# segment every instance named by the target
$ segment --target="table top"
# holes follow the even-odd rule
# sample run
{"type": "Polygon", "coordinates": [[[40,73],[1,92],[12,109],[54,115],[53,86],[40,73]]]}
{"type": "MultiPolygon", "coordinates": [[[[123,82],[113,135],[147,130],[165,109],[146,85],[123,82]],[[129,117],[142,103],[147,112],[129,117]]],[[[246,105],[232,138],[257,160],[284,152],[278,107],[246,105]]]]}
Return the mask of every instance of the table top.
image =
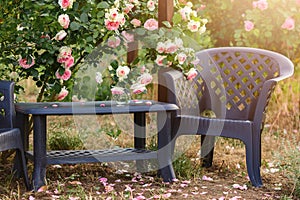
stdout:
{"type": "Polygon", "coordinates": [[[168,103],[161,102],[150,100],[133,100],[128,103],[130,104],[123,105],[119,105],[114,101],[100,101],[78,102],[43,102],[17,103],[15,104],[16,112],[24,114],[43,115],[66,115],[99,114],[120,114],[144,112],[156,112],[171,111],[175,111],[179,109],[177,105],[168,103]]]}

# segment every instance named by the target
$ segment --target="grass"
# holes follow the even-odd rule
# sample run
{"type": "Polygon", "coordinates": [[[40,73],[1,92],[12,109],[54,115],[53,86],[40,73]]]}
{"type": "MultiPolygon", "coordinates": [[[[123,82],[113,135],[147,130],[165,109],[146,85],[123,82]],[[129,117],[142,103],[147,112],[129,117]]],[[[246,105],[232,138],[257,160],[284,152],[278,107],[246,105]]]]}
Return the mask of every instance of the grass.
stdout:
{"type": "MultiPolygon", "coordinates": [[[[179,181],[172,184],[164,184],[154,171],[142,175],[131,173],[120,169],[131,169],[135,166],[133,162],[51,166],[47,167],[47,188],[38,193],[26,192],[22,180],[15,179],[11,171],[11,156],[7,161],[3,160],[0,165],[0,174],[1,178],[0,189],[0,199],[6,200],[11,199],[118,199],[134,199],[142,195],[148,198],[167,199],[210,199],[223,197],[227,199],[240,197],[244,199],[300,199],[300,121],[299,117],[300,95],[300,66],[296,66],[297,71],[293,77],[280,83],[277,87],[269,105],[265,128],[262,135],[262,165],[261,169],[264,184],[263,188],[253,188],[249,183],[246,172],[244,146],[240,141],[231,139],[218,138],[216,143],[213,167],[206,169],[200,168],[199,152],[200,137],[182,137],[178,143],[178,149],[189,144],[189,148],[184,149],[185,153],[174,162],[174,167],[179,181]],[[246,185],[248,190],[243,190],[233,187],[233,184],[246,185]],[[106,182],[100,178],[107,178],[106,182]],[[203,180],[204,174],[206,178],[203,180]]],[[[125,116],[126,120],[118,118],[95,117],[80,119],[69,117],[51,117],[48,121],[49,131],[48,139],[49,148],[100,148],[112,148],[116,146],[133,146],[132,135],[128,130],[133,130],[130,124],[131,117],[125,116]],[[107,127],[113,127],[117,124],[121,124],[116,130],[107,127]]],[[[147,119],[148,127],[147,132],[155,136],[155,116],[149,115],[147,119]]],[[[148,137],[147,142],[151,149],[156,149],[156,137],[148,137]]],[[[32,172],[32,164],[29,162],[29,171],[32,172]]]]}

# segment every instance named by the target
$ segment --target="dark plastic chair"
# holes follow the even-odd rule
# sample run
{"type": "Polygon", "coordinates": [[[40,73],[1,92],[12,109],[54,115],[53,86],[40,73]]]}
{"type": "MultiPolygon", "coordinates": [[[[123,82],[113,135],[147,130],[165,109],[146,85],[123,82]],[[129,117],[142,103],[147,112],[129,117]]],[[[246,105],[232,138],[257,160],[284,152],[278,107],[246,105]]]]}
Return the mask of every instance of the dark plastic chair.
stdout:
{"type": "Polygon", "coordinates": [[[203,159],[203,165],[209,167],[212,163],[215,136],[219,136],[238,139],[242,141],[245,145],[246,153],[246,162],[248,175],[253,186],[260,187],[262,183],[260,172],[261,152],[261,133],[263,128],[266,110],[271,94],[277,82],[292,75],[294,67],[293,63],[283,55],[274,52],[261,49],[242,47],[220,47],[199,51],[196,55],[199,60],[198,65],[198,76],[192,81],[187,81],[180,71],[172,70],[162,73],[162,82],[168,88],[167,97],[167,101],[178,105],[180,109],[173,118],[173,148],[178,137],[182,135],[201,135],[201,156],[203,159]],[[215,118],[205,117],[199,114],[207,111],[213,111],[215,118]]]}
{"type": "MultiPolygon", "coordinates": [[[[14,102],[14,83],[9,81],[0,81],[0,151],[4,151],[12,149],[16,149],[15,164],[17,170],[22,170],[23,175],[27,190],[31,189],[30,188],[25,157],[24,152],[22,139],[20,131],[18,128],[14,128],[15,113],[14,102]]],[[[20,173],[20,171],[17,171],[18,176],[20,173]]]]}

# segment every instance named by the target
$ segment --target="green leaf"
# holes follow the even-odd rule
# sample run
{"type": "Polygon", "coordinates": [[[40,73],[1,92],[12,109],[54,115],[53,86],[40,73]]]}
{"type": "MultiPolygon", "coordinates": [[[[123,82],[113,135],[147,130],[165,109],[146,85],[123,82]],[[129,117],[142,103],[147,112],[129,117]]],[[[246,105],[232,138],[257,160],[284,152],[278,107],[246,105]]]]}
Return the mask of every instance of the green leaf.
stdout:
{"type": "Polygon", "coordinates": [[[80,19],[83,23],[87,23],[88,21],[88,17],[87,13],[83,13],[80,15],[80,19]]]}
{"type": "Polygon", "coordinates": [[[73,31],[80,30],[78,29],[82,26],[80,24],[76,22],[72,22],[70,25],[71,30],[73,31]]]}
{"type": "Polygon", "coordinates": [[[168,28],[172,28],[172,26],[169,21],[163,21],[162,23],[168,28]]]}
{"type": "Polygon", "coordinates": [[[100,2],[97,6],[97,8],[104,9],[109,8],[110,7],[108,3],[106,2],[100,2]]]}

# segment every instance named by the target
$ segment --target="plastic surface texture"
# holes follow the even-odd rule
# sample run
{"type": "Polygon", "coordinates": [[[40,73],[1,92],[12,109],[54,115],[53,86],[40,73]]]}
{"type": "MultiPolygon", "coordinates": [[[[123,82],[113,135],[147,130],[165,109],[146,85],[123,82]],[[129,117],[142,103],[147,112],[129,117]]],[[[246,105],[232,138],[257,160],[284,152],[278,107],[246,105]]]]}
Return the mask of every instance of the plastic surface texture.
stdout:
{"type": "Polygon", "coordinates": [[[214,143],[215,136],[219,136],[239,139],[244,142],[246,151],[246,161],[248,174],[252,185],[258,187],[262,186],[262,182],[260,173],[261,151],[261,132],[263,128],[266,110],[271,95],[277,82],[292,75],[294,67],[293,63],[289,59],[282,55],[271,51],[261,49],[244,47],[218,47],[204,50],[197,52],[198,64],[198,76],[192,80],[186,80],[182,73],[174,70],[167,71],[162,74],[163,81],[168,89],[167,96],[167,102],[177,104],[180,108],[172,119],[173,128],[172,135],[174,143],[173,148],[177,137],[181,135],[202,135],[201,140],[202,145],[201,150],[201,154],[204,166],[211,166],[213,157],[214,143]]]}
{"type": "Polygon", "coordinates": [[[18,175],[22,172],[27,189],[30,189],[30,186],[27,173],[27,169],[23,146],[22,139],[19,128],[14,128],[15,113],[14,102],[14,83],[7,81],[0,81],[0,151],[4,151],[12,149],[16,149],[15,166],[18,175]]]}

